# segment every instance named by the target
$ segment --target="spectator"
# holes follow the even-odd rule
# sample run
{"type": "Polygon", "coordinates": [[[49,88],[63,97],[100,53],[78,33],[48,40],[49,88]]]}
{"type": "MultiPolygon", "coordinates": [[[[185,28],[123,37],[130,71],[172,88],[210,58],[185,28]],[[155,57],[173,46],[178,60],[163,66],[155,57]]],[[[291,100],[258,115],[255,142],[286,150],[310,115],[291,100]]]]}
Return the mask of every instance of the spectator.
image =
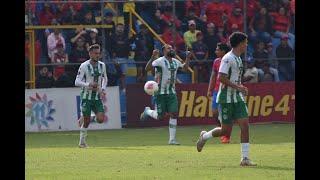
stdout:
{"type": "Polygon", "coordinates": [[[58,43],[62,43],[64,50],[66,46],[65,44],[65,40],[61,33],[60,29],[54,29],[54,32],[50,33],[50,34],[47,39],[48,53],[49,58],[52,59],[53,54],[56,52],[56,47],[58,43]]]}
{"type": "Polygon", "coordinates": [[[219,41],[223,43],[227,43],[228,41],[228,36],[226,32],[225,31],[224,27],[223,26],[219,26],[218,28],[217,35],[219,37],[219,41]]]}
{"type": "Polygon", "coordinates": [[[66,9],[65,15],[61,17],[61,20],[63,24],[79,24],[80,20],[79,14],[75,7],[73,7],[75,6],[71,4],[67,4],[69,5],[67,11],[66,9]]]}
{"type": "Polygon", "coordinates": [[[143,24],[141,25],[140,26],[140,31],[136,37],[134,41],[135,45],[136,45],[135,52],[134,60],[135,60],[137,68],[137,82],[145,82],[146,80],[146,72],[144,69],[147,61],[148,61],[152,54],[154,42],[152,35],[150,35],[150,34],[147,27],[143,24]]]}
{"type": "Polygon", "coordinates": [[[270,16],[267,13],[267,9],[264,7],[262,7],[258,13],[251,19],[249,26],[250,33],[249,36],[250,40],[254,43],[261,40],[266,43],[270,42],[271,40],[271,34],[270,36],[272,26],[271,22],[272,23],[270,16]]]}
{"type": "Polygon", "coordinates": [[[188,11],[188,13],[186,17],[182,20],[182,23],[181,28],[182,32],[184,32],[188,31],[189,27],[188,26],[190,20],[194,20],[196,24],[196,27],[198,27],[200,31],[204,32],[205,30],[205,23],[197,16],[195,12],[195,8],[191,7],[190,7],[188,11]]]}
{"type": "Polygon", "coordinates": [[[177,29],[179,30],[179,29],[181,25],[181,21],[175,16],[177,15],[172,14],[172,7],[170,6],[165,6],[164,12],[161,16],[164,21],[166,24],[165,30],[170,27],[174,24],[177,29]]]}
{"type": "Polygon", "coordinates": [[[276,58],[275,51],[273,51],[273,45],[271,42],[267,44],[268,61],[268,62],[270,65],[272,67],[276,69],[278,68],[278,66],[276,58]]]}
{"type": "Polygon", "coordinates": [[[212,2],[208,3],[206,10],[206,14],[208,23],[212,22],[213,23],[217,26],[224,26],[224,23],[226,19],[228,13],[228,9],[232,6],[224,3],[221,3],[221,0],[212,0],[212,2]]]}
{"type": "Polygon", "coordinates": [[[281,39],[281,43],[276,49],[276,54],[277,58],[283,58],[278,61],[278,67],[279,71],[284,78],[285,80],[290,81],[294,80],[294,69],[293,65],[294,61],[293,62],[294,56],[294,52],[292,48],[288,45],[288,37],[287,35],[283,35],[281,39]]]}
{"type": "Polygon", "coordinates": [[[110,25],[113,27],[111,28],[107,28],[103,29],[105,30],[105,35],[106,37],[110,37],[113,33],[114,35],[115,29],[115,22],[113,20],[113,13],[111,12],[106,12],[105,15],[105,19],[104,24],[106,25],[110,25]]]}
{"type": "Polygon", "coordinates": [[[185,32],[183,36],[184,36],[184,41],[186,45],[189,50],[191,49],[191,44],[196,41],[196,35],[198,32],[202,32],[198,30],[196,30],[196,24],[194,20],[190,20],[188,23],[189,27],[189,31],[185,32]]]}
{"type": "Polygon", "coordinates": [[[40,25],[50,25],[52,21],[55,17],[53,12],[51,8],[49,3],[46,3],[45,2],[44,7],[41,11],[39,15],[39,21],[40,25]]]}
{"type": "Polygon", "coordinates": [[[228,15],[228,27],[227,25],[228,32],[232,32],[232,26],[238,25],[237,26],[239,31],[243,31],[243,22],[244,24],[243,20],[242,11],[240,7],[235,7],[232,11],[232,13],[228,15]]]}
{"type": "MultiPolygon", "coordinates": [[[[68,63],[68,54],[66,54],[64,50],[63,45],[62,43],[58,43],[56,46],[57,51],[54,53],[52,58],[51,63],[55,64],[56,63],[60,64],[63,63],[68,63]]],[[[65,72],[65,66],[63,65],[57,65],[59,66],[55,66],[54,71],[54,78],[57,79],[65,72]]]]}
{"type": "Polygon", "coordinates": [[[210,66],[208,62],[202,62],[208,60],[208,48],[204,42],[203,41],[203,36],[202,32],[198,32],[196,35],[196,42],[193,42],[192,45],[192,51],[193,59],[197,61],[197,62],[192,63],[193,65],[194,63],[193,68],[195,72],[195,78],[197,81],[198,82],[208,82],[209,80],[209,68],[210,66]]]}
{"type": "Polygon", "coordinates": [[[177,52],[184,50],[184,41],[181,35],[173,27],[172,25],[169,29],[165,30],[165,31],[162,36],[162,40],[163,39],[165,43],[170,44],[175,50],[177,52]]]}
{"type": "Polygon", "coordinates": [[[277,81],[275,79],[275,75],[271,72],[270,68],[270,65],[267,61],[263,66],[263,70],[264,74],[262,80],[261,78],[261,82],[273,82],[277,81]]]}
{"type": "Polygon", "coordinates": [[[74,87],[74,78],[71,77],[73,76],[70,76],[68,72],[63,72],[58,78],[55,82],[55,87],[63,88],[64,87],[74,87]]]}
{"type": "Polygon", "coordinates": [[[80,16],[81,18],[79,19],[79,23],[85,25],[92,25],[96,24],[95,18],[92,11],[90,10],[85,9],[80,16]]]}
{"type": "Polygon", "coordinates": [[[79,65],[73,66],[68,67],[69,71],[73,73],[70,74],[70,76],[75,78],[77,71],[80,65],[80,63],[82,63],[90,58],[87,49],[85,47],[85,41],[83,37],[81,36],[77,39],[76,44],[76,45],[72,50],[70,54],[70,58],[69,59],[70,63],[79,63],[79,65]]]}
{"type": "Polygon", "coordinates": [[[248,58],[245,62],[246,69],[243,76],[243,82],[252,83],[258,83],[259,81],[258,70],[255,66],[255,64],[253,60],[251,59],[253,58],[248,58]]]}
{"type": "Polygon", "coordinates": [[[272,27],[275,32],[274,31],[274,35],[276,38],[280,38],[284,35],[287,35],[289,39],[289,41],[288,43],[290,47],[294,49],[295,45],[295,36],[291,33],[289,33],[290,28],[291,24],[290,18],[287,14],[285,8],[281,7],[280,7],[278,12],[272,13],[269,14],[272,15],[273,19],[273,25],[272,27]]]}
{"type": "Polygon", "coordinates": [[[208,58],[211,59],[215,59],[216,57],[215,50],[218,42],[220,42],[220,38],[216,35],[215,30],[215,25],[213,23],[209,23],[208,25],[207,23],[207,29],[205,34],[204,35],[204,42],[208,48],[208,53],[209,51],[208,58]]]}
{"type": "Polygon", "coordinates": [[[85,39],[86,34],[87,36],[87,31],[82,27],[81,26],[75,30],[75,34],[76,34],[75,36],[70,39],[72,40],[70,40],[72,44],[75,44],[75,45],[72,46],[74,47],[76,46],[75,42],[76,43],[79,38],[81,37],[85,39]]]}
{"type": "Polygon", "coordinates": [[[240,30],[239,26],[237,25],[239,24],[232,24],[231,27],[231,32],[228,34],[232,34],[234,32],[239,32],[240,30]]]}
{"type": "Polygon", "coordinates": [[[264,64],[268,59],[268,54],[266,48],[265,50],[265,45],[263,41],[259,41],[256,43],[256,47],[254,52],[253,53],[253,57],[255,60],[255,64],[258,69],[262,69],[264,64]]]}
{"type": "Polygon", "coordinates": [[[25,56],[25,81],[29,81],[30,79],[30,64],[28,56],[25,56]]]}
{"type": "Polygon", "coordinates": [[[120,64],[123,75],[121,78],[121,80],[120,89],[124,91],[125,93],[125,76],[127,72],[127,63],[130,49],[131,39],[129,39],[128,34],[124,32],[124,26],[122,23],[118,23],[116,26],[116,30],[114,35],[111,36],[111,42],[112,46],[111,47],[111,51],[112,59],[115,59],[116,62],[120,64]]]}
{"type": "Polygon", "coordinates": [[[52,75],[52,72],[49,72],[47,67],[42,67],[44,68],[41,68],[40,72],[36,79],[36,88],[50,88],[54,86],[55,81],[52,75]]]}
{"type": "Polygon", "coordinates": [[[114,61],[113,60],[114,67],[113,69],[111,64],[106,64],[107,72],[108,82],[107,86],[117,86],[119,82],[119,81],[123,75],[123,73],[122,73],[120,65],[114,61]]]}
{"type": "Polygon", "coordinates": [[[88,37],[87,35],[87,37],[85,47],[86,45],[86,49],[90,48],[88,47],[94,44],[99,44],[100,48],[102,45],[102,43],[100,37],[98,35],[98,30],[95,28],[87,30],[88,37]]]}
{"type": "Polygon", "coordinates": [[[152,18],[152,22],[151,20],[150,23],[149,23],[152,29],[158,34],[163,34],[166,24],[166,23],[162,18],[160,9],[156,9],[154,14],[152,18]]]}
{"type": "Polygon", "coordinates": [[[70,14],[67,14],[69,9],[68,4],[62,3],[57,3],[56,5],[57,7],[55,15],[56,19],[59,24],[63,24],[66,22],[64,21],[66,16],[70,14]]]}
{"type": "Polygon", "coordinates": [[[188,13],[189,15],[191,10],[195,15],[196,16],[200,17],[201,13],[201,5],[203,5],[203,3],[199,1],[195,1],[187,0],[186,2],[185,0],[185,4],[186,14],[184,15],[188,16],[188,13]]]}

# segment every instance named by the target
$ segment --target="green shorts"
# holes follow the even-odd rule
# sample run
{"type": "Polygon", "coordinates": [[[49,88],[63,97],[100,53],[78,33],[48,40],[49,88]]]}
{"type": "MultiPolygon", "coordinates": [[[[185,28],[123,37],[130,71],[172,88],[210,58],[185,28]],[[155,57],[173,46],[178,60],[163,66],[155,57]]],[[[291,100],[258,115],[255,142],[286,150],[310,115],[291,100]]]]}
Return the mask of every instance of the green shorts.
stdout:
{"type": "Polygon", "coordinates": [[[234,121],[239,119],[248,118],[248,111],[247,106],[245,102],[241,101],[242,102],[232,103],[222,103],[220,104],[220,108],[218,108],[219,114],[219,120],[221,120],[222,124],[232,124],[233,122],[234,121]]]}
{"type": "Polygon", "coordinates": [[[81,104],[81,111],[83,116],[91,116],[91,111],[95,112],[93,113],[104,112],[104,106],[101,100],[92,100],[82,99],[81,104]]]}
{"type": "Polygon", "coordinates": [[[155,98],[156,106],[159,118],[162,118],[165,113],[168,112],[174,113],[178,112],[178,102],[176,94],[159,94],[154,96],[155,98]]]}

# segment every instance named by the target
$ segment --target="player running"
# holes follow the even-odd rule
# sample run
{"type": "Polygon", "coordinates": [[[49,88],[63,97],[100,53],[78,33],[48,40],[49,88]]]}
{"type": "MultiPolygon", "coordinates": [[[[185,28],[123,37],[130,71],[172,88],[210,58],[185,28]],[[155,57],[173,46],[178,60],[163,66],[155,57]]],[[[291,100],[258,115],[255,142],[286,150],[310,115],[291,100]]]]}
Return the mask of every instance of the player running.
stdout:
{"type": "Polygon", "coordinates": [[[107,81],[106,68],[103,62],[99,61],[100,53],[100,45],[96,44],[89,47],[89,53],[90,59],[82,63],[79,68],[76,78],[75,82],[75,86],[81,86],[81,95],[80,93],[81,101],[81,110],[82,116],[79,120],[80,132],[80,136],[79,147],[84,148],[88,147],[87,142],[86,144],[87,129],[90,123],[91,111],[95,112],[95,116],[98,123],[104,123],[104,113],[105,113],[103,104],[101,99],[105,98],[105,92],[107,85],[107,81]]]}
{"type": "Polygon", "coordinates": [[[170,116],[169,123],[169,140],[168,145],[181,145],[176,139],[176,133],[178,106],[178,102],[176,93],[175,88],[176,76],[178,68],[183,68],[184,72],[188,70],[191,53],[188,53],[185,63],[182,64],[179,60],[175,59],[175,52],[171,45],[165,44],[162,49],[164,56],[159,58],[155,59],[159,53],[159,50],[154,50],[152,56],[148,62],[145,68],[146,71],[152,70],[152,66],[156,68],[156,81],[159,85],[159,89],[154,96],[157,108],[155,110],[151,110],[150,107],[145,107],[144,111],[140,116],[140,120],[145,120],[149,116],[155,119],[160,119],[166,115],[170,116]]]}
{"type": "MultiPolygon", "coordinates": [[[[230,51],[230,49],[227,44],[223,43],[218,43],[216,48],[215,53],[217,56],[217,57],[214,61],[212,68],[212,71],[209,83],[207,94],[208,97],[212,97],[212,108],[213,118],[217,118],[218,120],[217,122],[220,127],[221,127],[220,119],[218,119],[218,108],[220,108],[219,104],[216,101],[217,94],[219,89],[220,82],[218,78],[218,74],[221,61],[222,57],[228,52],[230,51]]],[[[230,141],[230,137],[232,129],[232,125],[230,131],[228,128],[228,132],[226,136],[222,136],[220,137],[221,143],[229,143],[230,141]]]]}
{"type": "Polygon", "coordinates": [[[219,103],[221,107],[219,110],[219,114],[221,121],[221,127],[217,127],[210,131],[201,131],[200,136],[197,142],[197,148],[198,152],[201,152],[207,140],[213,137],[219,137],[227,134],[228,130],[232,125],[233,121],[237,121],[240,127],[241,133],[241,159],[240,166],[255,166],[256,164],[252,162],[249,158],[249,130],[248,111],[243,95],[248,95],[248,89],[241,84],[241,78],[243,71],[243,65],[240,56],[242,54],[246,51],[247,47],[248,39],[247,35],[241,32],[234,32],[229,36],[230,43],[232,50],[225,55],[222,59],[221,64],[219,70],[219,75],[220,85],[219,90],[217,96],[217,103],[219,103]]]}

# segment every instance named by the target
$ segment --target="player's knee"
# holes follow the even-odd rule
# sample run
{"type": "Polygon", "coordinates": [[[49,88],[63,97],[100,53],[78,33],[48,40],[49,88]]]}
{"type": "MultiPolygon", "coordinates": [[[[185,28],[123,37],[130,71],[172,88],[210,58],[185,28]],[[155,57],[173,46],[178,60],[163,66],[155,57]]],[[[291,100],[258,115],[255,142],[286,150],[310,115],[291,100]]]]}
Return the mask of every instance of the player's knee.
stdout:
{"type": "Polygon", "coordinates": [[[178,116],[177,113],[168,113],[169,117],[173,119],[177,119],[178,116]]]}

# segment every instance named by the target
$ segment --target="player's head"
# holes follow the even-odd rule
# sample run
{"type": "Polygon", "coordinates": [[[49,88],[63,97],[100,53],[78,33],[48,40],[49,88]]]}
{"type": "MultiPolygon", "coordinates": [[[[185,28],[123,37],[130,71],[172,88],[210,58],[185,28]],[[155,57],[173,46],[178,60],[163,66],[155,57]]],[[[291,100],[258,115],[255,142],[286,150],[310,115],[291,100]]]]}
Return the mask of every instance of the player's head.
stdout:
{"type": "Polygon", "coordinates": [[[248,37],[245,33],[239,32],[235,32],[231,34],[229,38],[230,44],[232,48],[236,48],[239,49],[240,52],[243,53],[246,51],[248,43],[248,37]]]}
{"type": "Polygon", "coordinates": [[[100,46],[97,44],[93,44],[95,45],[91,45],[88,49],[90,58],[91,59],[95,61],[98,61],[100,57],[100,46]]]}
{"type": "Polygon", "coordinates": [[[215,52],[215,53],[219,59],[220,58],[223,57],[226,53],[230,51],[230,50],[229,46],[225,43],[220,43],[222,42],[218,43],[217,42],[217,46],[215,52]]]}
{"type": "Polygon", "coordinates": [[[168,44],[165,44],[162,48],[163,54],[167,57],[172,57],[170,58],[175,57],[175,52],[172,46],[168,44]]]}

